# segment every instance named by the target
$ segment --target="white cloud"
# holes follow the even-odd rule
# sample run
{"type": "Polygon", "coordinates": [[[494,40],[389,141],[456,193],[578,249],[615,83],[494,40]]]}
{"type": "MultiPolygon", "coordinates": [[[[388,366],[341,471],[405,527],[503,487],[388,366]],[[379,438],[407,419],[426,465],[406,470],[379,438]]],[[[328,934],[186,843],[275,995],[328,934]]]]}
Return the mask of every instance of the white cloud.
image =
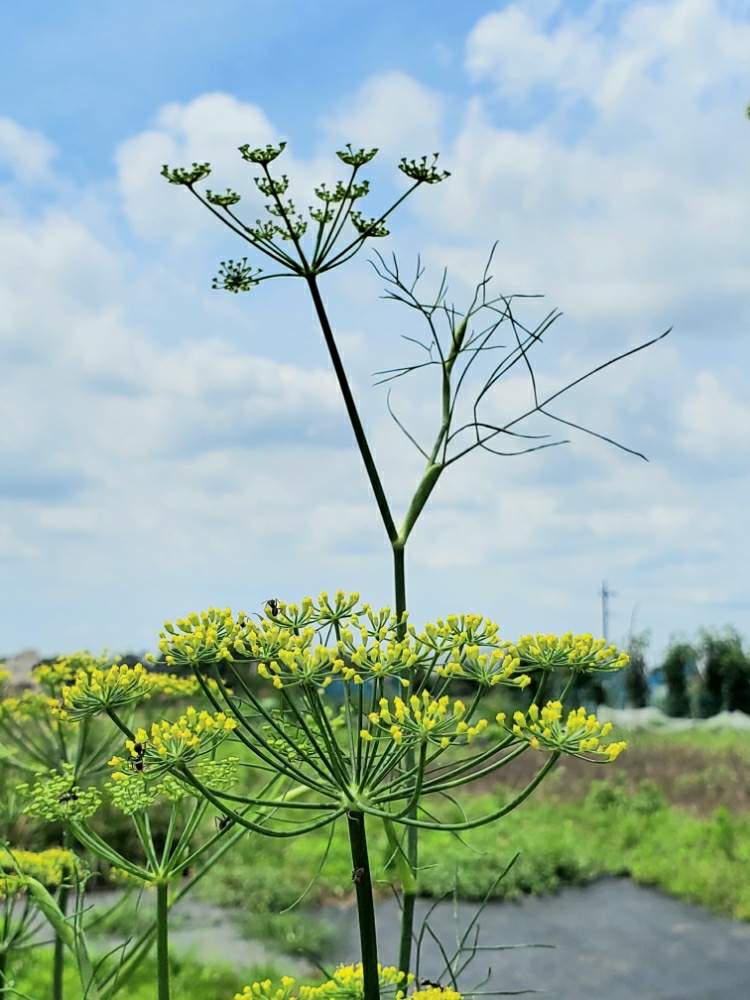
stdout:
{"type": "MultiPolygon", "coordinates": [[[[540,384],[553,386],[675,322],[676,336],[566,399],[558,411],[648,452],[650,467],[580,435],[566,449],[509,461],[479,454],[447,472],[411,542],[409,585],[415,618],[473,607],[499,616],[510,628],[597,628],[596,589],[606,574],[621,595],[619,629],[636,601],[661,640],[669,628],[728,617],[749,552],[742,526],[748,495],[733,466],[699,477],[695,468],[708,458],[745,454],[750,414],[726,346],[742,359],[741,335],[748,327],[750,129],[741,114],[750,86],[750,28],[708,0],[622,5],[594,4],[582,15],[545,1],[511,5],[478,21],[466,44],[468,99],[447,83],[438,92],[399,71],[376,74],[321,116],[309,157],[285,151],[283,165],[300,191],[337,176],[331,149],[343,141],[380,144],[389,157],[441,148],[452,178],[424,192],[395,230],[422,244],[428,259],[453,267],[452,296],[478,279],[492,238],[502,240],[493,270],[503,291],[544,291],[567,312],[538,357],[540,384]]],[[[65,645],[103,635],[114,645],[148,638],[162,617],[202,603],[255,604],[269,596],[351,585],[378,602],[389,599],[388,551],[300,282],[262,285],[249,304],[201,290],[180,272],[228,234],[183,191],[168,187],[158,168],[208,159],[215,164],[210,186],[232,185],[248,196],[251,218],[259,201],[236,146],[284,139],[262,107],[214,92],[157,110],[148,128],[118,146],[114,213],[101,210],[99,189],[84,190],[68,210],[13,211],[0,221],[0,347],[6,363],[0,376],[0,422],[8,430],[0,450],[6,492],[0,554],[16,575],[15,600],[27,593],[48,608],[47,626],[65,645]],[[111,221],[121,208],[131,231],[119,234],[111,221]],[[263,353],[244,347],[247,328],[263,353]]],[[[362,409],[398,515],[423,464],[383,414],[382,393],[367,395],[370,370],[389,365],[399,332],[412,332],[404,314],[372,302],[373,282],[354,267],[326,285],[362,409]]],[[[408,425],[433,432],[437,403],[424,382],[399,385],[393,403],[408,425]]],[[[498,387],[497,412],[515,411],[530,395],[524,378],[498,387]]],[[[18,169],[39,137],[2,128],[18,169]]],[[[37,641],[18,624],[19,644],[37,641]]]]}
{"type": "Polygon", "coordinates": [[[739,395],[733,386],[730,374],[703,371],[696,374],[681,404],[679,414],[680,419],[679,440],[685,450],[704,459],[722,464],[729,462],[731,468],[738,464],[745,468],[750,454],[750,403],[739,395]]]}
{"type": "Polygon", "coordinates": [[[57,153],[56,147],[44,136],[36,130],[26,128],[10,118],[0,116],[0,167],[5,166],[11,171],[17,181],[24,183],[36,183],[50,179],[51,174],[51,164],[57,153]]]}
{"type": "Polygon", "coordinates": [[[279,139],[275,128],[260,108],[223,93],[203,94],[186,104],[172,103],[161,108],[156,116],[153,128],[125,140],[118,149],[116,157],[120,190],[128,221],[137,233],[144,237],[163,237],[169,233],[178,242],[192,241],[220,228],[207,212],[198,209],[184,191],[169,188],[167,182],[160,174],[162,163],[171,166],[188,166],[193,162],[210,162],[214,171],[206,185],[220,191],[229,185],[249,196],[251,204],[260,204],[248,167],[238,152],[239,145],[263,146],[279,139]]]}
{"type": "Polygon", "coordinates": [[[370,77],[351,97],[345,100],[337,113],[323,118],[323,129],[331,142],[341,144],[347,142],[368,147],[377,146],[386,154],[397,157],[422,155],[440,148],[443,128],[444,102],[440,94],[426,87],[403,72],[393,71],[370,77]]]}

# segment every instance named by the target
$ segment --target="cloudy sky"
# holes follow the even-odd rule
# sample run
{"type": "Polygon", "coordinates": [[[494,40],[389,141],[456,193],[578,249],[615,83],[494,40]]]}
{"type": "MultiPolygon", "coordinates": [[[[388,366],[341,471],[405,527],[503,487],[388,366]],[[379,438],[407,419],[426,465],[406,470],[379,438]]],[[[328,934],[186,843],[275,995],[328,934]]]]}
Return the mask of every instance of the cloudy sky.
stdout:
{"type": "MultiPolygon", "coordinates": [[[[545,293],[518,309],[529,323],[553,305],[564,313],[536,355],[540,384],[549,388],[673,326],[670,337],[567,397],[556,411],[647,453],[649,464],[581,434],[560,448],[511,459],[475,453],[447,472],[409,545],[409,596],[414,619],[469,609],[493,615],[509,636],[531,630],[599,630],[601,579],[613,588],[611,635],[649,628],[656,657],[671,634],[730,622],[750,634],[748,587],[750,238],[750,4],[743,0],[447,2],[252,0],[102,2],[29,0],[8,15],[0,79],[0,651],[149,648],[162,620],[211,603],[254,609],[265,599],[347,587],[380,604],[391,601],[389,554],[302,282],[272,282],[238,297],[210,289],[218,261],[246,250],[187,195],[159,178],[161,164],[211,160],[213,187],[253,187],[236,147],[287,138],[286,164],[300,205],[307,206],[313,184],[337,179],[335,150],[348,140],[381,147],[371,168],[373,213],[404,188],[397,159],[437,151],[453,176],[441,186],[423,189],[401,210],[380,250],[395,251],[406,268],[421,251],[428,287],[448,266],[451,298],[460,309],[497,239],[493,272],[498,293],[545,293]]],[[[403,309],[379,298],[381,286],[363,254],[322,285],[394,509],[402,512],[423,463],[392,423],[371,372],[409,360],[421,330],[403,309]]],[[[428,434],[437,416],[436,383],[430,372],[395,387],[392,406],[416,433],[428,434]]],[[[521,372],[496,389],[492,412],[517,412],[531,392],[521,372]]]]}

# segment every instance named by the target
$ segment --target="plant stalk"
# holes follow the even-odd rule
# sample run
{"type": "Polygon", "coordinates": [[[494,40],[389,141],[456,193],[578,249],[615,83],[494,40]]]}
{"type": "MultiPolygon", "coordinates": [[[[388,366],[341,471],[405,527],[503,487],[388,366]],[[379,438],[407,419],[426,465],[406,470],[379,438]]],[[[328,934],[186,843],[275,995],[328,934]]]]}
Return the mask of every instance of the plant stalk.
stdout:
{"type": "Polygon", "coordinates": [[[160,880],[157,884],[157,948],[158,1000],[169,1000],[170,993],[168,923],[169,917],[169,907],[168,902],[169,882],[160,880]]]}
{"type": "MultiPolygon", "coordinates": [[[[64,1000],[64,973],[66,945],[61,934],[56,929],[55,933],[53,957],[52,988],[52,1000],[64,1000]]],[[[64,886],[59,891],[58,904],[64,919],[66,915],[69,893],[68,887],[64,886]]],[[[70,836],[68,830],[64,828],[62,834],[62,846],[66,849],[70,847],[70,836]]]]}
{"type": "Polygon", "coordinates": [[[392,544],[398,540],[398,533],[385,493],[349,384],[330,323],[316,281],[315,276],[311,274],[307,278],[307,282],[317,316],[330,357],[360,454],[364,464],[386,532],[392,544]]]}
{"type": "MultiPolygon", "coordinates": [[[[60,933],[56,931],[54,939],[52,982],[52,1000],[64,1000],[64,973],[66,945],[60,933]]],[[[64,917],[67,909],[69,890],[65,886],[60,890],[58,902],[61,911],[64,917]]]]}
{"type": "Polygon", "coordinates": [[[367,846],[364,813],[357,811],[350,811],[347,815],[349,836],[353,869],[352,877],[355,884],[361,947],[361,955],[363,970],[364,1000],[379,1000],[379,982],[376,925],[372,885],[367,846]]]}

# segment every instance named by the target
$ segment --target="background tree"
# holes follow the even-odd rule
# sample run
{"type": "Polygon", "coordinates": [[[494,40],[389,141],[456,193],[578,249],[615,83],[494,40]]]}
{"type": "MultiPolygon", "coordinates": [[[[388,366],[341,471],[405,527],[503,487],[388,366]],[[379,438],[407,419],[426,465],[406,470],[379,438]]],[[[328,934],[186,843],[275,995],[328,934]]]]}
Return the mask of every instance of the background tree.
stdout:
{"type": "Polygon", "coordinates": [[[688,687],[688,674],[695,670],[696,652],[691,643],[683,642],[671,644],[665,656],[662,666],[662,670],[667,688],[667,693],[665,709],[667,715],[675,717],[683,717],[691,715],[688,687]]]}
{"type": "Polygon", "coordinates": [[[648,632],[642,632],[631,636],[628,647],[631,662],[624,672],[624,682],[627,704],[635,709],[645,707],[649,704],[650,693],[645,655],[649,640],[648,632]]]}
{"type": "Polygon", "coordinates": [[[701,717],[710,717],[721,711],[738,711],[750,712],[750,663],[743,649],[740,636],[734,629],[729,628],[722,632],[706,630],[702,632],[700,647],[704,662],[701,684],[698,701],[698,710],[701,717]]]}

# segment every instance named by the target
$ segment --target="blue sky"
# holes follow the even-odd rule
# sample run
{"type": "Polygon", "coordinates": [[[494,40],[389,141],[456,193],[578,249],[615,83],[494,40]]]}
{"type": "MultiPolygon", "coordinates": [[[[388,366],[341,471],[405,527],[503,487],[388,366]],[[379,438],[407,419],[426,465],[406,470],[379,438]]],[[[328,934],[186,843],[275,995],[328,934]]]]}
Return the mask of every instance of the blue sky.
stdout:
{"type": "MultiPolygon", "coordinates": [[[[234,299],[209,289],[217,261],[241,249],[157,174],[161,163],[211,159],[219,186],[248,184],[236,146],[288,138],[287,168],[303,205],[314,182],[336,178],[333,150],[348,140],[381,146],[371,177],[382,199],[399,190],[398,157],[439,150],[453,177],[438,188],[421,192],[397,219],[387,245],[408,262],[420,250],[433,274],[447,264],[457,302],[469,292],[495,239],[498,290],[541,292],[565,313],[540,358],[540,376],[548,385],[673,326],[669,340],[572,397],[564,412],[649,453],[649,465],[580,436],[559,451],[509,460],[475,455],[443,481],[413,539],[408,572],[414,619],[474,609],[495,616],[509,636],[535,629],[597,630],[599,581],[606,576],[614,590],[612,633],[650,628],[655,656],[672,634],[731,622],[750,634],[747,591],[750,411],[747,390],[750,252],[750,124],[742,113],[750,95],[750,4],[699,0],[490,3],[230,2],[152,3],[26,3],[8,16],[0,114],[0,558],[3,598],[0,649],[148,648],[162,619],[211,603],[252,608],[271,594],[290,597],[340,587],[359,590],[377,605],[390,600],[388,556],[303,289],[289,282],[234,299]]],[[[420,474],[420,462],[386,417],[383,392],[371,389],[371,371],[408,356],[398,334],[417,331],[385,302],[363,256],[325,285],[343,352],[397,511],[420,474]]],[[[430,428],[435,387],[423,380],[393,399],[412,427],[430,428]]],[[[509,383],[495,405],[517,407],[528,389],[520,379],[509,383]]]]}

